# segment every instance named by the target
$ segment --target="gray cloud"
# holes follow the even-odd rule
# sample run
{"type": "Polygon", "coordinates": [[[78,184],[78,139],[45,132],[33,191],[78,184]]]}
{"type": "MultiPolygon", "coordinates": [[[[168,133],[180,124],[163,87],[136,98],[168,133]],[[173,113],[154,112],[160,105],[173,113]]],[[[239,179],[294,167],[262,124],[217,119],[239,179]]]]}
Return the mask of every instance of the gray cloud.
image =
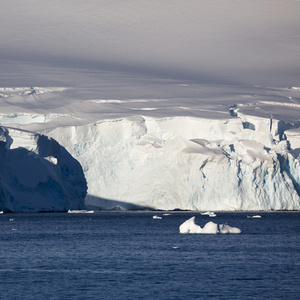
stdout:
{"type": "Polygon", "coordinates": [[[300,2],[291,0],[259,1],[200,1],[196,0],[186,1],[171,0],[167,1],[154,1],[138,0],[126,1],[64,0],[40,1],[2,0],[1,5],[3,12],[0,22],[0,58],[16,58],[32,60],[82,62],[97,66],[103,65],[153,72],[178,73],[194,76],[206,74],[213,77],[234,78],[264,76],[274,76],[280,72],[294,79],[300,65],[300,25],[299,18],[300,2]]]}

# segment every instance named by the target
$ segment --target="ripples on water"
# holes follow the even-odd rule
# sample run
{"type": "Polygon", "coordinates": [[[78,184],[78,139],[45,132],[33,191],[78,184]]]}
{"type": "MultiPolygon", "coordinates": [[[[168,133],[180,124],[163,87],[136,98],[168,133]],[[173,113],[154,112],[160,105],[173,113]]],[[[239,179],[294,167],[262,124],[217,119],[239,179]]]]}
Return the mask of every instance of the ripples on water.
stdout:
{"type": "Polygon", "coordinates": [[[220,213],[213,219],[198,213],[175,212],[163,217],[163,213],[137,212],[102,212],[91,214],[44,213],[40,214],[0,214],[1,237],[0,248],[0,286],[2,299],[210,299],[300,299],[300,212],[260,213],[262,219],[249,219],[246,213],[220,213]],[[242,229],[242,234],[220,235],[179,235],[179,225],[195,214],[195,223],[202,226],[209,221],[227,224],[242,229]],[[152,219],[153,214],[162,216],[162,219],[152,219]]]}

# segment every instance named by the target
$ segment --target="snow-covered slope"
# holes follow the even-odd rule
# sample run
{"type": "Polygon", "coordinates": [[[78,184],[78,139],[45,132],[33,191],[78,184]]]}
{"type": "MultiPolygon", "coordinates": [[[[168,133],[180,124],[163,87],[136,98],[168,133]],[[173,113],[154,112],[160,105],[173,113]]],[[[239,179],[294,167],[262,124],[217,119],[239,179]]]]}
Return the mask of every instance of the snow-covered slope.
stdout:
{"type": "Polygon", "coordinates": [[[80,165],[67,151],[54,140],[42,135],[35,133],[27,132],[22,130],[0,127],[0,210],[11,212],[63,211],[70,209],[82,209],[85,207],[84,202],[84,198],[86,194],[86,181],[80,165]]]}

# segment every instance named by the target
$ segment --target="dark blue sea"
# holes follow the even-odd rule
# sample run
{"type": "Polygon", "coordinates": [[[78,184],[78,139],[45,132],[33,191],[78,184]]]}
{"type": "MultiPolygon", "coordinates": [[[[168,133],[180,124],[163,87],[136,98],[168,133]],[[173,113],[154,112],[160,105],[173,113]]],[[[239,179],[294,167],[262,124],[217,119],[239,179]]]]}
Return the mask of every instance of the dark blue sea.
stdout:
{"type": "Polygon", "coordinates": [[[300,212],[281,212],[259,213],[262,218],[258,219],[247,218],[251,213],[218,213],[214,219],[196,212],[173,212],[166,217],[163,212],[101,212],[92,214],[49,213],[21,214],[0,214],[1,239],[0,244],[0,283],[1,299],[300,299],[300,212]],[[225,223],[241,229],[243,234],[193,235],[179,234],[179,227],[185,220],[196,215],[195,222],[203,227],[209,220],[219,224],[225,223]],[[160,215],[163,219],[153,219],[152,215],[160,215]]]}

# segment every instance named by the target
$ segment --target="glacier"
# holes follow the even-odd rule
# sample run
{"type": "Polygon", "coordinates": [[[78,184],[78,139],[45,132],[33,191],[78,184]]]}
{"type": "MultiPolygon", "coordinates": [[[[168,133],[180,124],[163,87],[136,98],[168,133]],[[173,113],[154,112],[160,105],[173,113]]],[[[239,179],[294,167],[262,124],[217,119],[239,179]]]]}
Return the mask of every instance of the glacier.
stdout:
{"type": "MultiPolygon", "coordinates": [[[[282,88],[271,96],[269,90],[260,96],[260,100],[240,96],[240,102],[232,103],[232,98],[237,91],[223,87],[218,93],[224,93],[224,100],[218,100],[221,105],[214,111],[216,104],[204,99],[209,93],[205,92],[199,104],[194,99],[189,111],[181,105],[181,101],[173,98],[163,100],[144,98],[78,100],[70,107],[77,106],[78,112],[70,111],[67,105],[59,106],[61,98],[68,100],[66,93],[73,95],[72,88],[52,89],[35,88],[45,93],[23,93],[30,88],[18,88],[10,90],[10,106],[15,108],[15,101],[22,107],[17,114],[9,111],[0,115],[0,123],[3,133],[13,134],[14,148],[29,149],[29,153],[39,154],[35,138],[28,137],[41,135],[57,141],[81,166],[84,176],[79,175],[81,193],[71,190],[77,185],[71,181],[68,192],[74,199],[54,204],[49,208],[38,206],[38,210],[87,208],[92,210],[115,209],[196,210],[200,211],[233,210],[242,211],[275,210],[300,210],[300,142],[299,101],[298,90],[282,88]],[[28,103],[48,103],[50,94],[53,108],[32,113],[27,110],[28,103]],[[81,198],[84,193],[85,179],[88,188],[84,203],[81,198]],[[16,138],[19,133],[27,137],[22,139],[16,138]],[[291,95],[293,102],[286,95],[291,95]]],[[[50,174],[49,170],[44,171],[46,162],[60,161],[48,154],[43,156],[38,173],[50,174]]],[[[189,86],[179,86],[188,92],[189,86]]],[[[70,195],[64,198],[62,194],[57,198],[70,199],[70,195]]],[[[40,182],[46,182],[44,174],[40,182]]],[[[49,199],[54,198],[49,191],[49,199]]],[[[199,91],[203,91],[204,87],[200,86],[199,91]]],[[[10,190],[14,189],[12,181],[10,190]]],[[[175,87],[177,94],[178,83],[175,87]]],[[[34,185],[42,184],[37,181],[34,185]]]]}

